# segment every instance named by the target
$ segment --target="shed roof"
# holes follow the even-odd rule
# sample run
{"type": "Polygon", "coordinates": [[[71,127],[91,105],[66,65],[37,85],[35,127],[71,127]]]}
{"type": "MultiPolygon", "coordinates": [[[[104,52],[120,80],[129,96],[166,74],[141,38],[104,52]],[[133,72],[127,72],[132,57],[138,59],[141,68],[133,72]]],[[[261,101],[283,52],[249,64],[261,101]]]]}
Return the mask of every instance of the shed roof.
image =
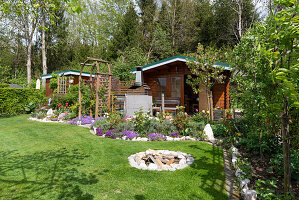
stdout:
{"type": "MultiPolygon", "coordinates": [[[[59,74],[59,76],[66,75],[78,75],[78,76],[80,75],[80,71],[72,70],[63,70],[65,71],[61,71],[57,72],[44,75],[41,76],[42,79],[45,79],[52,78],[52,74],[59,74]]],[[[86,72],[82,72],[82,76],[88,76],[89,78],[90,74],[91,73],[86,72]]],[[[96,74],[92,73],[94,74],[91,76],[96,77],[96,74]]]]}
{"type": "MultiPolygon", "coordinates": [[[[189,61],[187,60],[191,60],[195,61],[195,58],[179,55],[178,55],[168,58],[152,63],[142,66],[143,71],[144,71],[158,67],[164,65],[178,61],[185,62],[189,61]]],[[[230,70],[229,64],[220,62],[216,62],[214,66],[220,66],[224,67],[225,70],[230,70]]],[[[135,73],[136,69],[137,68],[135,68],[130,71],[133,73],[135,73]]]]}

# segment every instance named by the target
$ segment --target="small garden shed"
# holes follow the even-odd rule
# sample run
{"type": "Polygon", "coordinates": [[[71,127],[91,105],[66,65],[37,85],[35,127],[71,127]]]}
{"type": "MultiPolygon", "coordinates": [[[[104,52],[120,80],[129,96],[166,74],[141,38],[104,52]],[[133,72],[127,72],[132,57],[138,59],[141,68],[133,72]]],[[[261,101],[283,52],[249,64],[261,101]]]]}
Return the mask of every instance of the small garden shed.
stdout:
{"type": "MultiPolygon", "coordinates": [[[[165,106],[171,107],[180,106],[185,106],[187,113],[193,113],[198,107],[203,110],[208,110],[208,104],[206,94],[204,86],[199,94],[194,94],[191,86],[186,83],[187,76],[192,74],[191,73],[186,63],[189,60],[194,60],[194,58],[178,55],[176,56],[165,59],[146,65],[142,66],[143,75],[144,83],[148,85],[151,89],[151,91],[155,104],[161,104],[161,97],[163,92],[165,96],[165,106]]],[[[216,108],[228,109],[230,107],[229,86],[231,73],[229,69],[229,65],[225,63],[215,63],[215,67],[220,66],[224,67],[224,71],[225,79],[223,83],[215,84],[212,91],[213,95],[213,107],[216,108]]],[[[136,73],[137,69],[136,68],[132,70],[132,73],[136,73]]]]}
{"type": "MultiPolygon", "coordinates": [[[[48,97],[52,95],[53,91],[50,87],[50,81],[53,75],[54,74],[55,74],[59,75],[57,93],[59,94],[63,94],[67,93],[67,88],[71,86],[72,85],[77,85],[79,82],[80,71],[72,70],[64,70],[66,71],[61,71],[50,74],[42,75],[41,77],[42,79],[46,79],[46,96],[48,97]]],[[[120,84],[118,79],[112,77],[112,91],[117,91],[120,84]]],[[[86,72],[82,72],[82,79],[85,84],[89,83],[90,81],[90,73],[86,72]]],[[[92,81],[95,85],[96,82],[96,73],[92,74],[92,81]]],[[[103,74],[100,74],[100,79],[107,79],[107,75],[103,74]]]]}

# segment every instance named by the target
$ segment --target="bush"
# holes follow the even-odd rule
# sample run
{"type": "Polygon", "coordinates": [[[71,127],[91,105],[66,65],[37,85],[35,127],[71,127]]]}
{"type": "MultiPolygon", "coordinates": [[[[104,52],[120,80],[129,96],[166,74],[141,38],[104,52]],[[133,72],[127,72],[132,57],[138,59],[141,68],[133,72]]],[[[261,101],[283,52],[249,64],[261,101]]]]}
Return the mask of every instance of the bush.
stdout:
{"type": "Polygon", "coordinates": [[[5,83],[0,83],[0,88],[9,88],[9,84],[5,83]]]}
{"type": "Polygon", "coordinates": [[[3,116],[7,116],[21,114],[25,114],[26,112],[25,107],[31,102],[36,105],[45,103],[46,101],[45,92],[44,90],[40,90],[25,88],[0,88],[0,115],[3,116]]]}
{"type": "Polygon", "coordinates": [[[130,120],[124,120],[120,122],[115,128],[116,130],[120,132],[123,131],[133,131],[135,130],[135,126],[133,122],[130,120]]]}
{"type": "MultiPolygon", "coordinates": [[[[280,137],[264,133],[262,136],[261,142],[262,152],[264,155],[269,154],[267,155],[275,154],[279,153],[281,150],[281,144],[280,146],[281,139],[280,137]]],[[[244,148],[246,151],[252,153],[256,155],[259,155],[260,151],[260,146],[259,142],[260,142],[258,133],[251,133],[246,137],[242,137],[239,142],[239,143],[236,144],[236,147],[244,148]]]]}
{"type": "Polygon", "coordinates": [[[186,135],[202,139],[203,141],[206,137],[203,131],[203,125],[204,124],[200,123],[194,121],[190,121],[188,124],[187,129],[186,127],[185,133],[186,135]]]}
{"type": "Polygon", "coordinates": [[[173,122],[176,127],[178,131],[184,135],[186,135],[186,128],[187,128],[189,123],[190,117],[188,114],[182,111],[180,111],[174,118],[173,122]]]}
{"type": "Polygon", "coordinates": [[[213,129],[214,136],[219,136],[223,137],[227,136],[228,132],[226,128],[223,124],[214,124],[216,125],[211,125],[212,131],[213,129]]]}

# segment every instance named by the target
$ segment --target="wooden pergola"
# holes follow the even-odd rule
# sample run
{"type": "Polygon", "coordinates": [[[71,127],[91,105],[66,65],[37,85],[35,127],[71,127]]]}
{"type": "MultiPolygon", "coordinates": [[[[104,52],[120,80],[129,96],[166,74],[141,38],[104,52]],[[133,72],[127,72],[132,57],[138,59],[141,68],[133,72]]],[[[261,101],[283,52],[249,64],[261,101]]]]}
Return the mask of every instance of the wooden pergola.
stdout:
{"type": "Polygon", "coordinates": [[[107,102],[109,110],[111,107],[111,82],[112,77],[111,70],[109,64],[109,62],[104,60],[88,57],[87,58],[84,63],[81,63],[81,67],[79,79],[79,112],[78,116],[80,121],[81,121],[82,111],[82,105],[81,101],[82,97],[81,89],[82,73],[85,66],[92,66],[92,68],[90,72],[90,88],[92,92],[92,77],[93,71],[95,67],[97,68],[96,88],[96,95],[95,114],[95,119],[99,118],[98,117],[99,107],[99,94],[98,94],[100,83],[100,75],[107,75],[109,76],[108,81],[108,100],[107,102]],[[100,73],[100,70],[99,63],[105,63],[108,69],[108,74],[106,73],[100,73]],[[93,64],[89,63],[87,62],[93,62],[93,64]]]}

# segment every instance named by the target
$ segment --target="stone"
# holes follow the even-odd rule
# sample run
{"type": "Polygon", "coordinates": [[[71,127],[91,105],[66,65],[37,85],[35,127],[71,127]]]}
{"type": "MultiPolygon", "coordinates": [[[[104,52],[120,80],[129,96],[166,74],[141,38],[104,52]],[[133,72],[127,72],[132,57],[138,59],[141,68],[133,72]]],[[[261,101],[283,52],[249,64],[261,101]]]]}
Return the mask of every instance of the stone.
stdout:
{"type": "MultiPolygon", "coordinates": [[[[240,189],[241,189],[246,186],[250,183],[250,180],[248,179],[244,179],[246,180],[240,180],[240,189]]],[[[248,188],[248,187],[247,186],[247,188],[248,188]]]]}
{"type": "Polygon", "coordinates": [[[53,114],[53,110],[50,108],[47,112],[47,116],[52,116],[53,114]]]}
{"type": "Polygon", "coordinates": [[[170,165],[176,160],[173,158],[167,162],[166,165],[170,165]]]}
{"type": "Polygon", "coordinates": [[[182,139],[178,138],[173,138],[173,141],[180,141],[182,139]]]}
{"type": "Polygon", "coordinates": [[[210,124],[207,124],[204,129],[204,131],[207,137],[207,140],[211,141],[209,142],[214,142],[215,140],[213,132],[211,127],[210,124]]]}
{"type": "Polygon", "coordinates": [[[171,167],[167,165],[163,165],[161,166],[162,170],[170,170],[171,167]]]}
{"type": "Polygon", "coordinates": [[[253,190],[243,189],[241,192],[241,194],[244,200],[256,200],[257,198],[257,194],[255,190],[253,190]]]}
{"type": "Polygon", "coordinates": [[[237,157],[233,156],[232,159],[232,163],[235,169],[236,167],[237,157]]]}
{"type": "Polygon", "coordinates": [[[166,139],[168,141],[173,141],[174,139],[174,138],[167,136],[166,139]]]}
{"type": "Polygon", "coordinates": [[[140,168],[144,170],[148,168],[147,167],[145,163],[141,163],[139,166],[139,168],[140,168]]]}
{"type": "Polygon", "coordinates": [[[239,168],[238,167],[235,173],[235,176],[238,177],[239,177],[243,174],[245,173],[239,168]]]}
{"type": "Polygon", "coordinates": [[[155,170],[159,167],[155,164],[153,163],[150,163],[147,168],[149,169],[147,170],[155,170]]]}
{"type": "Polygon", "coordinates": [[[177,157],[180,159],[186,158],[185,157],[185,156],[181,154],[180,153],[177,157]]]}
{"type": "Polygon", "coordinates": [[[182,164],[186,164],[186,159],[184,158],[180,160],[179,162],[180,166],[182,164]]]}

